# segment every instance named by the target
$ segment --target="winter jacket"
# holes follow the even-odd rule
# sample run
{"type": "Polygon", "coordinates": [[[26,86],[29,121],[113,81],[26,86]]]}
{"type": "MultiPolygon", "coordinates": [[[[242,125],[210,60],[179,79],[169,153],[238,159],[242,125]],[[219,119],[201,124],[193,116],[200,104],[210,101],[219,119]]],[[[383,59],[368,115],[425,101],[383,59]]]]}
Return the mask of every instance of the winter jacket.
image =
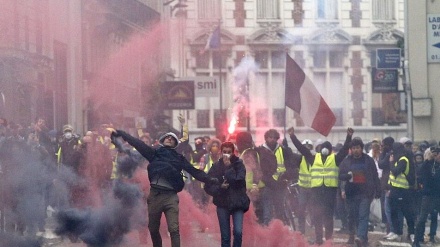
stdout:
{"type": "Polygon", "coordinates": [[[209,195],[213,196],[213,202],[217,207],[226,208],[232,210],[242,210],[247,211],[249,207],[249,199],[246,193],[246,184],[245,180],[246,174],[246,170],[242,160],[235,156],[231,156],[231,165],[227,166],[223,163],[223,159],[221,159],[215,163],[213,165],[207,174],[218,179],[220,183],[218,184],[206,184],[204,189],[209,195]],[[221,184],[225,181],[230,184],[227,189],[221,188],[221,184]]]}
{"type": "Polygon", "coordinates": [[[381,196],[381,188],[380,181],[378,177],[377,169],[374,161],[371,157],[364,153],[363,153],[361,157],[355,158],[351,155],[347,156],[341,163],[339,167],[339,179],[345,182],[345,192],[348,199],[354,196],[359,193],[363,193],[370,199],[381,196]],[[360,172],[364,177],[364,183],[357,183],[357,181],[351,181],[354,176],[352,175],[360,172]],[[357,165],[359,169],[359,164],[363,164],[361,170],[354,170],[354,164],[358,164],[357,165]],[[351,174],[348,173],[351,172],[351,174]]]}
{"type": "Polygon", "coordinates": [[[436,162],[433,160],[428,160],[423,163],[420,173],[420,180],[419,180],[423,186],[421,193],[424,195],[429,196],[440,197],[440,163],[436,162]]]}
{"type": "Polygon", "coordinates": [[[136,138],[121,130],[116,130],[118,131],[111,134],[116,137],[120,136],[132,146],[144,157],[149,161],[147,169],[151,187],[161,189],[170,189],[179,192],[183,189],[184,185],[182,170],[185,170],[195,178],[203,182],[208,183],[212,181],[208,175],[204,172],[195,168],[186,160],[184,156],[180,154],[173,148],[164,146],[160,146],[156,149],[149,146],[139,139],[136,138]],[[173,187],[172,189],[165,186],[162,186],[159,182],[163,180],[173,187]]]}

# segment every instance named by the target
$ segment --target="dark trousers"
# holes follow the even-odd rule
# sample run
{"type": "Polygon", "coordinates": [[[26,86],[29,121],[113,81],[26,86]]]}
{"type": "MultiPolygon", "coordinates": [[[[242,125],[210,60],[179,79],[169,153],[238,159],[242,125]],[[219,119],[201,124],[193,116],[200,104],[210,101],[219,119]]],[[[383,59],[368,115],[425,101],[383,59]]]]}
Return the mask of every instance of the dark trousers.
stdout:
{"type": "Polygon", "coordinates": [[[164,213],[168,227],[171,239],[171,247],[180,247],[179,217],[179,199],[177,193],[173,191],[169,191],[157,189],[152,187],[150,190],[150,193],[147,199],[148,208],[149,222],[148,226],[153,244],[153,247],[162,247],[162,239],[160,233],[160,224],[162,213],[164,213]]]}
{"type": "Polygon", "coordinates": [[[226,208],[217,207],[217,214],[219,222],[220,229],[221,235],[221,247],[231,247],[231,224],[230,219],[232,215],[233,234],[234,238],[232,247],[242,247],[242,240],[243,220],[244,212],[240,210],[236,211],[231,211],[226,208]]]}
{"type": "Polygon", "coordinates": [[[298,224],[299,230],[302,234],[306,234],[305,233],[307,210],[308,208],[309,213],[310,213],[311,197],[311,190],[312,189],[308,188],[299,187],[299,191],[298,200],[299,204],[296,210],[297,215],[298,219],[298,224]]]}
{"type": "Polygon", "coordinates": [[[334,225],[333,218],[335,208],[337,188],[336,187],[332,187],[320,186],[322,187],[311,188],[313,206],[312,207],[313,217],[313,221],[315,228],[315,234],[317,242],[322,242],[323,232],[323,226],[325,229],[325,236],[326,240],[332,239],[334,225]]]}
{"type": "MultiPolygon", "coordinates": [[[[428,214],[433,213],[433,211],[437,210],[437,212],[440,210],[440,197],[427,196],[423,196],[421,205],[420,214],[417,222],[415,234],[415,241],[423,242],[423,237],[425,229],[425,225],[428,215],[428,214]]],[[[437,217],[437,213],[436,212],[435,214],[435,218],[437,217]]],[[[432,229],[431,229],[430,233],[431,234],[432,233],[432,229]]],[[[437,219],[434,220],[437,221],[437,219]]],[[[432,224],[431,227],[432,228],[432,224]]]]}
{"type": "Polygon", "coordinates": [[[279,190],[268,188],[267,186],[260,189],[260,195],[262,211],[262,215],[263,219],[262,223],[267,226],[274,217],[286,223],[286,220],[284,216],[284,198],[286,193],[285,190],[279,190]]]}
{"type": "Polygon", "coordinates": [[[433,210],[430,214],[430,231],[429,235],[432,239],[435,235],[436,237],[436,233],[438,226],[438,210],[433,210]]]}
{"type": "Polygon", "coordinates": [[[412,202],[413,198],[413,191],[406,189],[402,189],[398,188],[398,189],[392,188],[390,196],[391,217],[394,231],[398,235],[403,235],[403,222],[399,220],[399,211],[402,212],[406,220],[408,228],[408,234],[414,234],[414,227],[415,223],[414,218],[414,210],[412,202]]]}
{"type": "Polygon", "coordinates": [[[336,218],[337,218],[341,220],[342,228],[348,228],[348,209],[346,199],[342,198],[340,189],[339,187],[337,191],[336,202],[336,218]]]}

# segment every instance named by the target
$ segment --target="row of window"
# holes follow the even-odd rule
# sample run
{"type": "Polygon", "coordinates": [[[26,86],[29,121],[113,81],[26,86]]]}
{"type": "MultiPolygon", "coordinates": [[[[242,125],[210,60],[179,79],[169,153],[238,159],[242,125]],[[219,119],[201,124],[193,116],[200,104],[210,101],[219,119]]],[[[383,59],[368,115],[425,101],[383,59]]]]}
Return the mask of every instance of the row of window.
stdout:
{"type": "MultiPolygon", "coordinates": [[[[395,20],[395,0],[372,0],[372,16],[373,20],[395,20]]],[[[280,0],[256,0],[257,19],[280,19],[280,13],[281,9],[280,0]]],[[[198,0],[198,19],[221,19],[221,1],[217,0],[198,0]]],[[[334,20],[338,19],[338,12],[339,8],[338,4],[338,0],[316,0],[316,14],[318,19],[330,20],[334,20]]]]}

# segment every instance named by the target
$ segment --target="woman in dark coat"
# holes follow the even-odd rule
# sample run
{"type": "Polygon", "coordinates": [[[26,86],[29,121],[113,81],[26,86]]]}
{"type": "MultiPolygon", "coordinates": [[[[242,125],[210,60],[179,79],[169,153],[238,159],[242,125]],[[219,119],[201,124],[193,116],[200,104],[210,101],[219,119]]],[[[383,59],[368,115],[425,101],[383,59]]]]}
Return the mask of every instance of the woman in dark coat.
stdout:
{"type": "Polygon", "coordinates": [[[221,247],[231,247],[231,241],[230,216],[232,216],[233,226],[233,234],[234,238],[232,247],[242,247],[243,214],[249,209],[250,201],[246,193],[246,185],[245,181],[246,171],[245,167],[241,159],[234,155],[234,144],[230,142],[224,142],[221,146],[222,157],[216,162],[212,166],[208,173],[210,176],[218,179],[220,183],[218,184],[205,184],[205,191],[213,197],[213,202],[217,207],[217,214],[219,222],[221,234],[221,247]]]}

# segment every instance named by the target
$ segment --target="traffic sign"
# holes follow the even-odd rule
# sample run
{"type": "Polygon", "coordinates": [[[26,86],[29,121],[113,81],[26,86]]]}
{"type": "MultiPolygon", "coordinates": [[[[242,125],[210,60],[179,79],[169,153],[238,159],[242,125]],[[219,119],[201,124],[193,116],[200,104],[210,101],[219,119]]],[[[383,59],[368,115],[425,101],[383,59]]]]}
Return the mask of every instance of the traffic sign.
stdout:
{"type": "Polygon", "coordinates": [[[377,53],[376,58],[377,63],[376,65],[378,69],[396,69],[401,68],[401,49],[399,48],[391,48],[389,49],[377,49],[377,53]]]}
{"type": "Polygon", "coordinates": [[[440,63],[440,14],[428,14],[427,17],[427,44],[427,57],[428,63],[440,63]]]}

